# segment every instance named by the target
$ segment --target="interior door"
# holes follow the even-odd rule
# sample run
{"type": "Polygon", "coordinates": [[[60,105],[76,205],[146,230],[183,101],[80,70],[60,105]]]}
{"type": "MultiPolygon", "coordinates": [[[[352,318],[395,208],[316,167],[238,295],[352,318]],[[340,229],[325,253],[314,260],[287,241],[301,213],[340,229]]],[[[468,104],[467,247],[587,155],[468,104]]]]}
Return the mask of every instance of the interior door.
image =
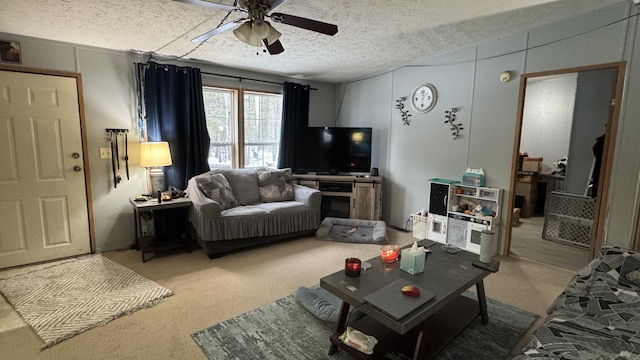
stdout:
{"type": "Polygon", "coordinates": [[[0,156],[0,258],[0,268],[8,267],[56,259],[90,252],[89,221],[81,129],[78,85],[76,77],[58,76],[0,70],[0,156]]]}

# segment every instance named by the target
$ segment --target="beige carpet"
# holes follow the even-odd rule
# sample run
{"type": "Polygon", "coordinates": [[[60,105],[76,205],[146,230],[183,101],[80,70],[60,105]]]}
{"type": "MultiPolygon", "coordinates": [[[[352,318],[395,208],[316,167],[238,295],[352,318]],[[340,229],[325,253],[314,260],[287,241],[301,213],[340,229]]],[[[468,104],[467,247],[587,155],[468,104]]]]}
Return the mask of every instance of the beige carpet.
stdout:
{"type": "MultiPolygon", "coordinates": [[[[344,268],[344,258],[353,256],[366,259],[379,255],[380,245],[319,241],[314,236],[280,242],[241,251],[211,261],[202,250],[190,252],[177,251],[157,256],[145,263],[140,261],[140,253],[134,250],[108,252],[103,255],[172,290],[175,294],[166,301],[155,306],[120,318],[81,334],[41,352],[42,340],[28,327],[20,327],[0,333],[0,359],[94,360],[103,359],[206,359],[202,352],[191,338],[190,334],[292,294],[298,286],[311,286],[317,284],[320,278],[344,268]]],[[[501,270],[485,279],[485,289],[488,297],[544,316],[546,309],[566,285],[574,273],[524,260],[502,257],[501,270]]],[[[390,244],[406,245],[414,241],[411,234],[387,227],[390,244]]],[[[4,322],[0,303],[0,329],[4,322]]],[[[432,250],[439,250],[435,245],[432,250]]]]}
{"type": "Polygon", "coordinates": [[[43,349],[54,345],[97,326],[103,325],[114,319],[154,305],[172,295],[171,291],[144,277],[100,255],[95,255],[76,259],[62,261],[43,268],[0,280],[0,291],[45,343],[43,349]]]}

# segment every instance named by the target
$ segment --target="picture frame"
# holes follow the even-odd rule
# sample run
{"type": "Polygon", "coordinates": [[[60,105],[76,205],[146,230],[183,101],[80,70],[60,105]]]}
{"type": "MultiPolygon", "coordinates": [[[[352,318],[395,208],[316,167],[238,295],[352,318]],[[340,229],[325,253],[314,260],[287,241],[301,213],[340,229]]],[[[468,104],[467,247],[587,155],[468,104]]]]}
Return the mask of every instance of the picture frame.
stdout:
{"type": "Polygon", "coordinates": [[[19,41],[4,40],[0,40],[0,62],[4,62],[20,64],[21,62],[21,50],[19,41]]]}

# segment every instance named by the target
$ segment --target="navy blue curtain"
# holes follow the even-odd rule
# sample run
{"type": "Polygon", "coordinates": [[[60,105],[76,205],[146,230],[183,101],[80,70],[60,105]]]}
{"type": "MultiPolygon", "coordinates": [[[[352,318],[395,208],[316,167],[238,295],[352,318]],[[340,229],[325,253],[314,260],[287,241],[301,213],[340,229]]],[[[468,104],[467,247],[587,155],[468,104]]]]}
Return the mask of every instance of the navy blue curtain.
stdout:
{"type": "Polygon", "coordinates": [[[297,169],[295,156],[297,151],[300,147],[300,143],[303,139],[304,130],[308,127],[309,111],[309,100],[310,86],[289,82],[285,82],[283,86],[283,101],[282,120],[278,168],[284,168],[291,167],[294,171],[297,169]]]}
{"type": "Polygon", "coordinates": [[[146,114],[147,131],[148,141],[167,141],[170,147],[173,165],[165,168],[165,187],[173,186],[179,189],[184,189],[188,180],[195,175],[200,174],[209,170],[208,159],[210,140],[206,125],[200,68],[180,67],[150,62],[146,66],[142,85],[146,114]]]}

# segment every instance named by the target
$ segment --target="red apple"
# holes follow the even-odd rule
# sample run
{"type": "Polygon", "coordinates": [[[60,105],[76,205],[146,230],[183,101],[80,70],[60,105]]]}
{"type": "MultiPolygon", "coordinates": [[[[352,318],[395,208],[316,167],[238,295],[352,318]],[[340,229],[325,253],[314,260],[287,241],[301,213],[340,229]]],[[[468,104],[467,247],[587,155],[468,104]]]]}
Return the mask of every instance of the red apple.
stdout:
{"type": "Polygon", "coordinates": [[[415,286],[411,285],[407,285],[402,288],[402,293],[408,296],[413,297],[419,297],[420,295],[420,289],[415,286]]]}

